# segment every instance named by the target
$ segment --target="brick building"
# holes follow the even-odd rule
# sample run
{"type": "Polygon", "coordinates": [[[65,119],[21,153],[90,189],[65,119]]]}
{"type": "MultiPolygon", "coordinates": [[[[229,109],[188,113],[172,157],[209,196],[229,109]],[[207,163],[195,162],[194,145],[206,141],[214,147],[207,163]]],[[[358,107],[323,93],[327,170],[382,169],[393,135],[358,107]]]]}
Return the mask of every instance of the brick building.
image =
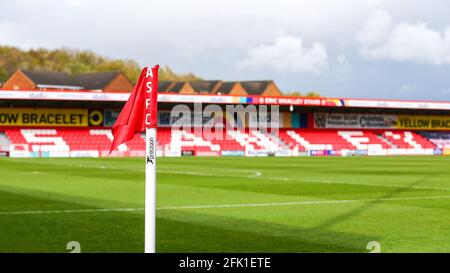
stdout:
{"type": "Polygon", "coordinates": [[[102,92],[131,92],[133,88],[133,85],[127,77],[121,72],[111,72],[89,73],[72,76],[65,72],[39,71],[25,70],[19,69],[5,82],[2,89],[21,90],[94,90],[102,92]]]}
{"type": "Polygon", "coordinates": [[[272,81],[243,81],[241,82],[237,81],[225,82],[218,80],[213,81],[196,81],[188,82],[184,81],[180,82],[168,81],[163,81],[159,83],[159,92],[167,93],[190,94],[205,94],[228,95],[248,95],[271,96],[283,96],[277,85],[272,81]]]}
{"type": "MultiPolygon", "coordinates": [[[[63,72],[39,71],[26,70],[18,69],[3,85],[2,89],[20,90],[94,90],[98,92],[131,92],[133,89],[133,85],[127,77],[121,72],[111,72],[91,73],[81,74],[73,76],[63,72]]],[[[272,80],[260,81],[234,81],[226,82],[219,80],[212,80],[210,81],[163,81],[159,82],[159,92],[167,93],[188,94],[204,94],[227,95],[239,95],[243,96],[247,95],[268,96],[283,96],[277,85],[272,80]]]]}

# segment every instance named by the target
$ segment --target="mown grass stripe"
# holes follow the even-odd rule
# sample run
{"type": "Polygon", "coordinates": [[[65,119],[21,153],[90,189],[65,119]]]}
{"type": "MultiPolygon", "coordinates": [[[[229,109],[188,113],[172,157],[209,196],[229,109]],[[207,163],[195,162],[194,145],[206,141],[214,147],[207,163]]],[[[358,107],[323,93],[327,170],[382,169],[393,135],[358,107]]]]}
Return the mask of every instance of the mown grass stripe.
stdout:
{"type": "MultiPolygon", "coordinates": [[[[405,197],[361,199],[337,200],[325,200],[309,201],[287,202],[252,203],[232,204],[202,205],[176,206],[158,207],[157,210],[173,210],[196,209],[232,208],[255,207],[285,206],[300,205],[313,205],[336,204],[354,203],[363,202],[390,201],[426,200],[435,199],[450,199],[450,194],[445,196],[427,196],[405,197]]],[[[97,209],[74,209],[52,210],[21,211],[0,212],[0,215],[16,215],[39,214],[81,213],[112,212],[128,212],[143,211],[145,208],[99,208],[97,209]]]]}

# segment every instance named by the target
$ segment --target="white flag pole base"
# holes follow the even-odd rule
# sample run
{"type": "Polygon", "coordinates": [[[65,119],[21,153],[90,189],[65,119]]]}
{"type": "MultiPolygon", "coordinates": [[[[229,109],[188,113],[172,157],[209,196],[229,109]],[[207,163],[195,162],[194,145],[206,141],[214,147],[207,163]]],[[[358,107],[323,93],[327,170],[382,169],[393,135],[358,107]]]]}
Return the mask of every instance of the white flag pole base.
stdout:
{"type": "Polygon", "coordinates": [[[155,253],[156,249],[156,181],[156,128],[146,128],[146,164],[145,187],[145,253],[155,253]]]}

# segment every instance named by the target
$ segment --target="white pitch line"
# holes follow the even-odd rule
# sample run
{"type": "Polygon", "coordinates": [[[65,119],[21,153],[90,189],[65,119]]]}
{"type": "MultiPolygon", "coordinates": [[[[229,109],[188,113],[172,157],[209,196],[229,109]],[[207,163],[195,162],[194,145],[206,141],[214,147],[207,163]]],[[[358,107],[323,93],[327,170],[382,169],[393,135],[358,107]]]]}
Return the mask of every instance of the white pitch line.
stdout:
{"type": "Polygon", "coordinates": [[[250,178],[254,178],[262,176],[262,172],[257,171],[253,172],[256,174],[248,176],[246,177],[250,178]]]}
{"type": "Polygon", "coordinates": [[[1,212],[0,210],[0,215],[17,215],[38,214],[62,214],[79,213],[100,212],[123,212],[142,211],[145,209],[143,208],[99,208],[95,209],[73,209],[51,210],[47,210],[25,211],[17,211],[1,212]]]}
{"type": "MultiPolygon", "coordinates": [[[[417,189],[427,190],[446,191],[450,191],[450,189],[448,188],[433,187],[421,186],[417,186],[411,185],[413,186],[405,185],[386,184],[366,183],[361,183],[347,182],[341,181],[325,180],[321,180],[310,179],[306,180],[294,180],[297,181],[309,183],[330,184],[343,184],[347,185],[366,186],[382,187],[393,188],[417,189]]],[[[272,178],[266,178],[269,179],[276,180],[278,179],[282,181],[290,180],[292,179],[284,178],[270,177],[272,178]]]]}
{"type": "Polygon", "coordinates": [[[225,208],[253,207],[263,207],[280,206],[303,205],[313,205],[332,204],[351,203],[364,202],[387,201],[417,200],[438,199],[450,199],[450,195],[446,195],[444,196],[428,196],[408,197],[386,198],[360,199],[338,200],[324,200],[314,201],[280,202],[263,203],[231,204],[207,205],[185,206],[159,207],[157,210],[172,210],[195,209],[225,208]]]}
{"type": "Polygon", "coordinates": [[[422,190],[450,191],[449,188],[432,187],[420,186],[413,186],[403,185],[387,184],[365,183],[359,183],[339,181],[328,180],[306,179],[292,179],[284,177],[274,177],[262,176],[262,172],[255,171],[255,174],[247,176],[237,175],[218,174],[212,173],[205,173],[186,171],[173,171],[159,170],[158,173],[165,173],[182,174],[198,176],[204,176],[227,177],[247,178],[254,179],[261,179],[279,181],[296,181],[306,183],[331,184],[338,184],[360,186],[378,187],[393,188],[415,189],[422,190]]]}
{"type": "MultiPolygon", "coordinates": [[[[164,170],[157,170],[157,173],[161,173],[178,174],[182,174],[198,176],[205,176],[224,177],[228,177],[247,178],[257,178],[263,175],[262,174],[261,172],[257,171],[246,170],[246,172],[252,172],[255,174],[247,175],[232,175],[213,173],[196,172],[188,171],[184,171],[164,170]]],[[[238,169],[237,169],[233,169],[233,171],[243,171],[238,169]]]]}
{"type": "MultiPolygon", "coordinates": [[[[288,206],[303,205],[316,205],[339,204],[365,202],[388,201],[397,201],[420,200],[443,199],[450,199],[450,195],[446,195],[444,196],[427,196],[387,198],[360,199],[338,200],[319,200],[315,201],[281,202],[259,203],[228,204],[208,205],[178,206],[158,207],[157,210],[176,210],[199,209],[229,208],[254,207],[288,206]]],[[[22,215],[45,214],[60,214],[83,213],[112,212],[127,212],[144,211],[144,208],[100,208],[96,209],[77,209],[55,210],[18,211],[0,212],[0,215],[22,215]]]]}
{"type": "Polygon", "coordinates": [[[340,181],[327,180],[311,179],[295,179],[284,177],[277,177],[263,176],[262,172],[255,171],[255,175],[244,176],[242,175],[222,174],[214,173],[204,173],[185,171],[174,171],[158,170],[157,173],[165,173],[182,174],[198,176],[205,176],[228,177],[246,178],[255,179],[259,179],[279,181],[290,181],[306,183],[331,184],[339,184],[361,186],[395,188],[414,189],[425,190],[450,191],[450,188],[419,186],[398,185],[389,183],[385,184],[369,183],[360,183],[340,181]]]}
{"type": "MultiPolygon", "coordinates": [[[[156,171],[159,173],[166,173],[181,174],[199,176],[233,177],[241,178],[260,179],[279,181],[295,181],[307,183],[334,184],[341,184],[363,186],[371,186],[380,187],[395,188],[414,189],[431,190],[446,191],[450,191],[450,188],[431,187],[423,186],[413,186],[390,184],[363,183],[359,183],[342,181],[325,180],[307,179],[294,179],[283,177],[273,177],[263,176],[261,172],[255,171],[253,175],[239,175],[211,173],[194,172],[188,171],[184,171],[162,170],[161,169],[156,171]]],[[[73,164],[68,164],[70,165],[80,167],[107,169],[119,170],[128,171],[135,171],[142,172],[146,170],[140,169],[135,169],[121,168],[102,166],[91,165],[73,164]]],[[[38,162],[35,164],[41,164],[63,166],[67,166],[67,164],[49,163],[48,162],[42,163],[38,162]]],[[[241,171],[243,170],[237,169],[226,169],[232,171],[241,171]]],[[[225,169],[217,169],[222,171],[225,169]]],[[[252,172],[251,170],[247,170],[248,172],[252,172]]],[[[41,174],[39,173],[33,173],[36,174],[41,174]]]]}

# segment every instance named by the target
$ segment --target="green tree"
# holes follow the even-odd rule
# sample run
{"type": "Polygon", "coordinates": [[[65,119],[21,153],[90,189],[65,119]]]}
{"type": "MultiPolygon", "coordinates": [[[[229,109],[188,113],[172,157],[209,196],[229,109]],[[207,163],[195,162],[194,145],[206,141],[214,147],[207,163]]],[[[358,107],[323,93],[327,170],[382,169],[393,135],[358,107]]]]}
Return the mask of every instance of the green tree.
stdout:
{"type": "Polygon", "coordinates": [[[317,92],[311,91],[307,93],[306,92],[306,97],[314,98],[318,98],[322,96],[317,92]]]}
{"type": "Polygon", "coordinates": [[[0,66],[0,83],[1,83],[5,82],[8,78],[8,73],[5,67],[3,66],[4,65],[0,66]]]}
{"type": "Polygon", "coordinates": [[[302,92],[295,91],[291,92],[285,94],[288,96],[297,96],[299,97],[304,96],[300,93],[302,92]]]}
{"type": "MultiPolygon", "coordinates": [[[[99,55],[91,51],[83,51],[67,48],[63,48],[52,50],[41,48],[25,51],[18,48],[6,46],[0,46],[0,81],[6,81],[17,69],[46,70],[60,72],[65,72],[74,75],[85,73],[116,71],[121,71],[134,83],[140,75],[141,68],[137,62],[132,60],[112,59],[99,55]]],[[[201,80],[201,78],[191,73],[183,74],[175,73],[168,65],[160,69],[160,80],[186,81],[197,80],[201,80]]]]}
{"type": "Polygon", "coordinates": [[[285,92],[284,94],[287,96],[304,97],[314,98],[318,98],[322,96],[317,92],[314,92],[312,91],[305,94],[300,93],[302,92],[297,91],[294,91],[290,92],[285,92]]]}

